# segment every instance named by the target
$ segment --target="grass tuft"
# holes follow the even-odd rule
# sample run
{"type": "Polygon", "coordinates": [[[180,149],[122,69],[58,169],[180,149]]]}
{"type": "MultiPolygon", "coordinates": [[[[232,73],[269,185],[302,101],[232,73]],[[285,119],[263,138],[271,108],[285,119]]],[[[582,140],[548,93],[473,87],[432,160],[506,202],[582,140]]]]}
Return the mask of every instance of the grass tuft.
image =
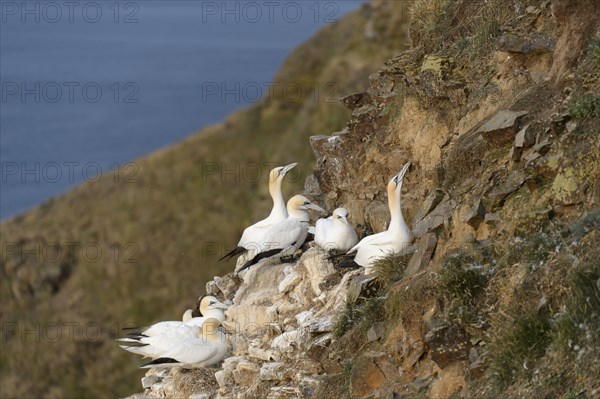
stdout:
{"type": "Polygon", "coordinates": [[[535,267],[539,265],[549,257],[556,249],[558,244],[554,237],[544,232],[540,232],[531,236],[516,241],[508,251],[505,259],[508,264],[521,263],[535,267]]]}
{"type": "Polygon", "coordinates": [[[575,100],[570,106],[567,111],[570,116],[576,118],[591,118],[600,116],[600,96],[590,94],[586,94],[575,100]]]}
{"type": "Polygon", "coordinates": [[[557,324],[557,340],[564,350],[577,352],[581,350],[591,349],[600,343],[600,257],[596,257],[593,262],[589,262],[582,268],[574,269],[571,273],[569,279],[570,294],[567,301],[564,314],[557,324]],[[591,345],[590,339],[594,337],[595,345],[591,345]]]}
{"type": "Polygon", "coordinates": [[[440,273],[440,290],[445,300],[449,302],[464,304],[470,304],[473,300],[485,287],[487,277],[478,261],[463,253],[450,254],[444,261],[440,273]]]}
{"type": "Polygon", "coordinates": [[[409,260],[406,256],[399,256],[389,255],[376,261],[373,266],[374,270],[374,275],[387,287],[402,279],[409,260]]]}
{"type": "Polygon", "coordinates": [[[520,376],[531,374],[535,368],[535,360],[542,356],[551,341],[551,326],[549,314],[536,311],[528,313],[519,313],[508,319],[504,328],[497,328],[497,335],[491,345],[491,368],[494,381],[501,387],[505,387],[509,385],[520,376]]]}
{"type": "Polygon", "coordinates": [[[384,304],[385,298],[381,297],[371,297],[352,303],[347,303],[346,308],[338,320],[334,330],[334,335],[337,339],[343,336],[355,327],[360,329],[362,331],[366,331],[371,327],[373,323],[383,320],[384,316],[384,304]]]}

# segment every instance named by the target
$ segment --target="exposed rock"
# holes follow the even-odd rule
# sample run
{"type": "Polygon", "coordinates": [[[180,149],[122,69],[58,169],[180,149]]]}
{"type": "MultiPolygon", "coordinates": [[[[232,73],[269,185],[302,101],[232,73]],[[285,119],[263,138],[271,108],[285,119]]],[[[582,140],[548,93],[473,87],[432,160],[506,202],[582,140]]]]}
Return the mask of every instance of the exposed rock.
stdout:
{"type": "Polygon", "coordinates": [[[485,215],[485,209],[482,200],[478,199],[475,204],[468,208],[463,218],[463,220],[476,230],[484,219],[485,215]]]}
{"type": "Polygon", "coordinates": [[[241,359],[237,365],[236,369],[233,372],[233,377],[236,383],[240,385],[252,385],[259,375],[260,371],[260,367],[255,363],[242,359],[241,359]]]}
{"type": "Polygon", "coordinates": [[[145,376],[141,379],[142,387],[145,389],[149,388],[154,384],[159,382],[163,380],[162,376],[158,376],[157,374],[150,374],[145,376]]]}
{"type": "Polygon", "coordinates": [[[442,201],[436,206],[434,210],[413,226],[413,233],[415,237],[422,237],[425,233],[434,231],[439,227],[450,221],[452,211],[456,206],[456,202],[446,195],[442,201]]]}
{"type": "Polygon", "coordinates": [[[272,363],[264,363],[260,370],[260,379],[269,381],[271,380],[275,380],[279,381],[292,379],[291,378],[294,372],[294,371],[281,362],[276,362],[272,363]]]}
{"type": "Polygon", "coordinates": [[[350,390],[352,398],[361,398],[368,395],[382,386],[385,382],[385,376],[373,360],[370,359],[365,356],[360,356],[354,363],[350,375],[350,390]]]}
{"type": "Polygon", "coordinates": [[[390,214],[389,209],[387,205],[381,202],[377,201],[373,201],[367,206],[366,213],[366,221],[371,227],[374,232],[378,232],[387,230],[390,218],[390,214]]]}
{"type": "Polygon", "coordinates": [[[522,117],[528,113],[528,111],[518,111],[502,110],[497,113],[481,126],[476,132],[482,136],[485,140],[496,147],[500,147],[513,141],[516,133],[519,128],[519,122],[522,117]]]}
{"type": "Polygon", "coordinates": [[[432,98],[445,98],[449,97],[448,90],[462,86],[462,84],[458,82],[453,82],[448,79],[454,67],[454,60],[452,57],[448,57],[433,55],[427,55],[425,58],[421,67],[421,84],[426,94],[432,98]]]}
{"type": "Polygon", "coordinates": [[[291,266],[287,266],[284,271],[285,278],[280,282],[278,287],[279,293],[286,293],[290,291],[297,286],[302,279],[301,274],[297,270],[297,268],[291,266]]]}
{"type": "Polygon", "coordinates": [[[206,289],[207,295],[215,295],[219,296],[219,292],[227,300],[232,300],[242,280],[238,275],[232,274],[228,274],[222,277],[214,277],[207,285],[206,289]]]}
{"type": "Polygon", "coordinates": [[[523,36],[512,34],[506,34],[499,36],[497,40],[498,50],[512,53],[531,54],[529,53],[538,54],[551,52],[555,51],[557,39],[542,33],[536,33],[529,36],[523,36]]]}
{"type": "Polygon", "coordinates": [[[367,341],[370,342],[376,341],[380,339],[383,333],[383,323],[379,322],[377,322],[372,325],[367,332],[367,341]]]}
{"type": "Polygon", "coordinates": [[[484,218],[485,225],[486,224],[487,224],[491,226],[497,226],[500,222],[500,218],[498,214],[496,213],[487,213],[484,218]]]}
{"type": "Polygon", "coordinates": [[[418,240],[415,252],[411,258],[407,267],[404,272],[404,276],[410,276],[422,270],[427,266],[433,255],[437,244],[437,237],[435,233],[427,233],[418,240]]]}
{"type": "Polygon", "coordinates": [[[442,369],[455,362],[468,359],[471,346],[470,340],[468,334],[456,325],[452,325],[448,327],[443,327],[429,331],[426,336],[426,340],[429,347],[432,359],[442,369]]]}
{"type": "Polygon", "coordinates": [[[544,155],[549,151],[551,144],[547,139],[544,140],[538,143],[533,146],[533,151],[542,155],[544,155]]]}
{"type": "Polygon", "coordinates": [[[296,388],[288,386],[279,386],[271,388],[269,393],[266,399],[298,399],[299,397],[296,388]]]}
{"type": "Polygon", "coordinates": [[[360,93],[355,93],[341,98],[340,101],[344,106],[352,110],[372,103],[372,99],[369,93],[362,92],[360,93]]]}
{"type": "Polygon", "coordinates": [[[522,148],[528,148],[532,146],[535,142],[535,132],[530,128],[531,124],[527,124],[519,131],[515,137],[515,147],[522,148]]]}
{"type": "Polygon", "coordinates": [[[492,208],[494,207],[501,206],[506,198],[512,193],[518,190],[522,186],[526,178],[525,172],[520,169],[516,169],[506,174],[502,175],[497,183],[496,183],[487,191],[486,196],[490,199],[492,208]]]}
{"type": "Polygon", "coordinates": [[[347,300],[351,303],[356,301],[360,295],[368,290],[371,284],[375,281],[375,277],[366,275],[360,274],[351,279],[348,285],[347,296],[347,300]]]}
{"type": "Polygon", "coordinates": [[[442,190],[438,189],[434,189],[429,193],[420,209],[417,213],[413,221],[413,225],[420,221],[432,211],[444,198],[447,194],[442,190]]]}
{"type": "Polygon", "coordinates": [[[552,190],[557,200],[562,204],[571,204],[576,202],[580,198],[581,190],[579,176],[572,167],[567,167],[557,174],[552,184],[552,190]]]}

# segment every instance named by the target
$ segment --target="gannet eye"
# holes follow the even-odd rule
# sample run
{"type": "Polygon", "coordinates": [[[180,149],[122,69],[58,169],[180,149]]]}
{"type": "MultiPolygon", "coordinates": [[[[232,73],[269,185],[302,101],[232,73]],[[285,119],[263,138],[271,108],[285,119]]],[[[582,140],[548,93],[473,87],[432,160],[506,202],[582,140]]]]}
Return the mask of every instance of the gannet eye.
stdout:
{"type": "Polygon", "coordinates": [[[217,303],[213,301],[209,303],[209,305],[213,305],[217,303]]]}
{"type": "Polygon", "coordinates": [[[278,174],[281,175],[283,173],[284,169],[283,167],[282,167],[278,169],[278,174]]]}
{"type": "Polygon", "coordinates": [[[305,201],[304,204],[304,205],[308,205],[311,203],[309,201],[305,201]]]}

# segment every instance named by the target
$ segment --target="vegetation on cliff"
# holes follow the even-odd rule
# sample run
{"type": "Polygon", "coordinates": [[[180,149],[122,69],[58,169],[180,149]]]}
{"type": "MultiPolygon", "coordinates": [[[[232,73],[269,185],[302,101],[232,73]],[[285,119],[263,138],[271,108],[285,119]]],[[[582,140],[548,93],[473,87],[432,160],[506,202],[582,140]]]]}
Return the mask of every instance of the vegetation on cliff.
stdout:
{"type": "MultiPolygon", "coordinates": [[[[600,161],[599,70],[600,10],[596,0],[566,1],[416,0],[411,6],[411,48],[401,53],[403,2],[376,1],[319,34],[290,57],[276,80],[306,84],[335,81],[346,95],[368,83],[368,89],[342,98],[348,112],[322,102],[264,102],[231,117],[227,122],[140,162],[140,182],[117,190],[111,182],[82,187],[24,216],[3,224],[3,236],[22,243],[39,240],[89,239],[140,243],[140,262],[130,269],[114,262],[100,267],[79,261],[51,271],[52,280],[39,283],[27,270],[39,264],[9,259],[2,264],[2,319],[28,323],[65,317],[73,319],[153,321],[194,300],[204,289],[199,282],[227,271],[207,267],[219,254],[203,259],[205,241],[234,243],[242,227],[266,210],[253,208],[266,194],[256,182],[207,180],[197,165],[245,162],[310,162],[308,139],[316,156],[314,171],[307,176],[304,192],[330,210],[344,205],[361,234],[382,231],[389,220],[384,183],[409,159],[414,166],[406,176],[401,206],[417,240],[409,251],[378,263],[379,279],[364,278],[360,270],[340,271],[313,247],[297,263],[251,269],[241,278],[230,274],[210,280],[206,291],[234,303],[227,315],[231,323],[262,325],[263,330],[237,333],[232,355],[218,369],[174,373],[142,395],[185,393],[244,397],[383,398],[395,397],[472,398],[518,397],[591,398],[600,395],[600,161]],[[239,227],[205,231],[201,225],[216,225],[226,219],[239,227]],[[364,36],[365,26],[374,27],[379,36],[373,41],[364,36]],[[234,214],[224,212],[230,202],[236,202],[234,214]]],[[[98,379],[108,385],[127,379],[136,383],[134,360],[104,349],[110,344],[81,341],[79,350],[40,353],[53,359],[35,368],[34,355],[13,338],[2,355],[2,382],[13,394],[98,395],[112,390],[89,382],[98,379]],[[108,358],[94,367],[82,362],[104,350],[108,358]],[[18,374],[29,370],[38,386],[25,386],[18,374]],[[86,377],[75,372],[74,364],[86,365],[86,377]],[[67,374],[67,392],[59,389],[67,374]]]]}

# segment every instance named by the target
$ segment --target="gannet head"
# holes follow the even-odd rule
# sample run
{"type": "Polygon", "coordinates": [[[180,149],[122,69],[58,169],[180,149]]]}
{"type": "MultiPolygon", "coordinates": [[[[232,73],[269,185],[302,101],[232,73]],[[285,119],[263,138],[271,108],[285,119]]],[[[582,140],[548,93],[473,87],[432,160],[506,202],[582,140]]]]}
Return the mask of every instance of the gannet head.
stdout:
{"type": "Polygon", "coordinates": [[[325,210],[317,205],[313,203],[305,197],[301,195],[296,195],[288,201],[287,207],[290,214],[300,210],[306,211],[311,210],[316,210],[321,212],[325,212],[325,210]]]}
{"type": "Polygon", "coordinates": [[[192,317],[193,319],[193,313],[192,309],[187,309],[184,313],[182,317],[182,321],[185,322],[189,321],[192,317]]]}
{"type": "Polygon", "coordinates": [[[212,296],[204,296],[200,301],[199,309],[203,315],[207,315],[210,311],[219,310],[227,310],[228,306],[222,303],[212,296]]]}
{"type": "Polygon", "coordinates": [[[291,164],[284,166],[280,166],[275,168],[270,171],[269,178],[269,183],[271,184],[278,183],[276,182],[281,183],[283,180],[287,172],[294,168],[294,167],[298,165],[298,163],[291,163],[291,164]]]}
{"type": "Polygon", "coordinates": [[[410,166],[412,162],[408,162],[403,166],[402,170],[389,181],[387,189],[388,191],[388,198],[394,198],[400,194],[404,177],[410,166]]]}
{"type": "Polygon", "coordinates": [[[349,224],[347,219],[349,215],[347,210],[344,208],[338,208],[334,210],[332,217],[334,222],[340,223],[349,224]]]}

